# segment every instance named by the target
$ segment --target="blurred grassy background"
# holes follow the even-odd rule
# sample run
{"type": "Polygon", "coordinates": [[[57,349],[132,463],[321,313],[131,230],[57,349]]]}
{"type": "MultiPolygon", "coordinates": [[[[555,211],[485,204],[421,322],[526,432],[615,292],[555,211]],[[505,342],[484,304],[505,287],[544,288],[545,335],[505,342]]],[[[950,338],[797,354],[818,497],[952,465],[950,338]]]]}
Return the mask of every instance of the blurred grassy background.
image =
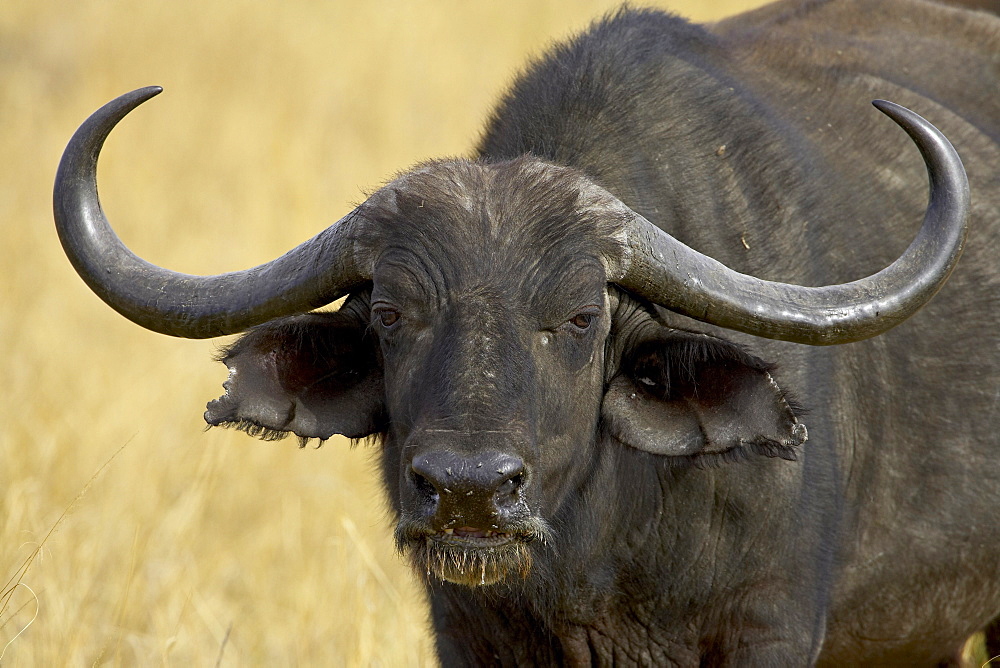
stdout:
{"type": "MultiPolygon", "coordinates": [[[[225,368],[210,361],[220,342],[174,340],[139,329],[104,306],[79,280],[62,254],[51,221],[51,182],[60,153],[73,130],[97,107],[123,92],[154,83],[166,92],[130,116],[110,138],[101,165],[101,199],[120,236],[142,257],[182,272],[219,273],[269,260],[319,231],[395,172],[428,157],[468,154],[492,103],[528,57],[617,5],[612,0],[352,2],[146,2],[5,0],[0,8],[0,323],[0,584],[9,581],[103,463],[127,443],[47,541],[0,614],[0,649],[4,666],[104,665],[274,665],[422,665],[434,662],[421,593],[391,547],[391,530],[369,450],[334,440],[321,449],[297,450],[293,440],[263,444],[238,433],[203,430],[203,404],[220,393],[225,368]]],[[[760,3],[735,0],[666,0],[658,4],[698,20],[711,20],[760,3]]]]}

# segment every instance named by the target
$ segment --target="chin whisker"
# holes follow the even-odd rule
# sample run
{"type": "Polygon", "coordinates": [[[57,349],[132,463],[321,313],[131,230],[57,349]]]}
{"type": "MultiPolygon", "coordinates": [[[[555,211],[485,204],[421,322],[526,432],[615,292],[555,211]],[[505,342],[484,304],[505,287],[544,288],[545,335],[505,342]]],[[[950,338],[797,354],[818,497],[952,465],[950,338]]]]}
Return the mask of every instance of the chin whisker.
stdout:
{"type": "Polygon", "coordinates": [[[532,554],[526,542],[519,540],[501,546],[486,548],[470,547],[443,543],[428,536],[422,541],[413,541],[407,546],[406,551],[415,570],[429,579],[434,577],[440,580],[470,586],[482,586],[500,583],[512,577],[526,578],[530,572],[532,563],[532,554]]]}

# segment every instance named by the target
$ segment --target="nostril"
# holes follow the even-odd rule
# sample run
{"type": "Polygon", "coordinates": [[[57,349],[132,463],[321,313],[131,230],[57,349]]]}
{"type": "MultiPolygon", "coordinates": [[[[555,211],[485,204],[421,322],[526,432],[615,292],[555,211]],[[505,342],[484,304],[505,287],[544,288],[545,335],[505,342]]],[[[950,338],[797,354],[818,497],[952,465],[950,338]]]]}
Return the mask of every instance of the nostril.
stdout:
{"type": "Polygon", "coordinates": [[[523,485],[524,481],[524,472],[520,471],[504,479],[496,489],[496,496],[501,499],[516,494],[523,485]]]}
{"type": "Polygon", "coordinates": [[[436,499],[439,493],[437,488],[428,478],[416,471],[411,471],[411,478],[416,489],[420,494],[429,499],[436,499]]]}

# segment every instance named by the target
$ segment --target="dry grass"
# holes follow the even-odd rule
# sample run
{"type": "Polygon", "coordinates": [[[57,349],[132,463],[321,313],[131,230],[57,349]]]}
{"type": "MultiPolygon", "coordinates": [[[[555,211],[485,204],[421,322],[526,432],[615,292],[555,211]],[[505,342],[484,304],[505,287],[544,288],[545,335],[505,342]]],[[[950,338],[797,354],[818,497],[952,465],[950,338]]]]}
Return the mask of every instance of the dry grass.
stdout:
{"type": "MultiPolygon", "coordinates": [[[[324,449],[298,451],[291,441],[266,445],[226,431],[203,432],[202,406],[219,392],[225,370],[209,360],[219,343],[180,341],[143,331],[114,314],[85,288],[62,255],[51,223],[50,190],[57,159],[72,130],[97,106],[128,89],[160,83],[167,92],[130,117],[112,136],[102,161],[101,186],[106,209],[126,243],[151,261],[191,273],[217,273],[268,260],[315,233],[395,171],[427,157],[467,153],[492,102],[517,68],[551,38],[577,30],[615,3],[607,0],[473,2],[148,2],[5,0],[0,11],[0,213],[4,235],[0,248],[0,380],[0,582],[23,583],[0,599],[0,649],[4,666],[81,665],[244,665],[405,665],[434,663],[421,594],[391,548],[389,522],[368,450],[332,441],[324,449]],[[26,571],[19,570],[74,499],[75,503],[26,571]],[[77,499],[101,465],[124,445],[118,455],[77,499]]],[[[745,2],[695,0],[671,6],[701,20],[731,13],[745,2]]]]}

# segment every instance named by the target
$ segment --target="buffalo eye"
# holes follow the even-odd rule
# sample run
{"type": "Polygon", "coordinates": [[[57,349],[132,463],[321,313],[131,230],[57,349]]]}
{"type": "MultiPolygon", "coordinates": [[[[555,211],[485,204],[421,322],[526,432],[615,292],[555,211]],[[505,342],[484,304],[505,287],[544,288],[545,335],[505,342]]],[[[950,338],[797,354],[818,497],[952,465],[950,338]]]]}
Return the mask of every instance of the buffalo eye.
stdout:
{"type": "Polygon", "coordinates": [[[590,311],[586,311],[577,314],[568,321],[568,323],[572,328],[578,332],[583,332],[589,329],[598,316],[597,313],[590,311]]]}
{"type": "Polygon", "coordinates": [[[381,307],[375,310],[375,314],[382,326],[386,328],[390,328],[398,322],[401,316],[400,312],[394,308],[386,307],[381,307]]]}

